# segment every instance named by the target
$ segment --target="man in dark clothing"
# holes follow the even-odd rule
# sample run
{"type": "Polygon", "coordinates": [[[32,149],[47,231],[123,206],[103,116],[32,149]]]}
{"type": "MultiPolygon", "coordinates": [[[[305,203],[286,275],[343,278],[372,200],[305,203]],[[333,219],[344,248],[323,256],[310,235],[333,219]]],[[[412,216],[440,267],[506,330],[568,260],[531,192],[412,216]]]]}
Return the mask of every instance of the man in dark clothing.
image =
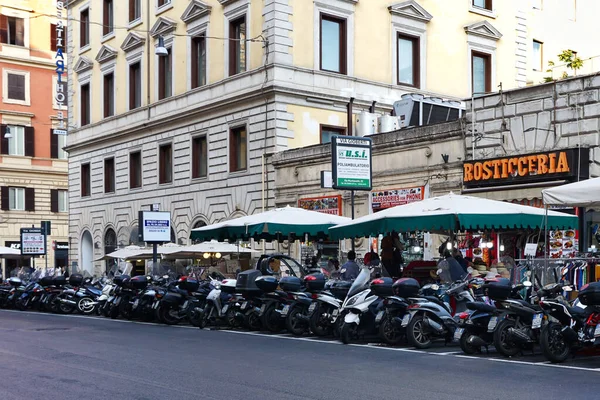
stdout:
{"type": "Polygon", "coordinates": [[[356,278],[360,272],[360,268],[356,262],[356,254],[354,250],[350,250],[347,255],[348,261],[341,267],[340,274],[340,279],[346,281],[350,281],[356,279],[356,278]]]}
{"type": "Polygon", "coordinates": [[[462,255],[462,254],[458,249],[454,249],[453,254],[454,252],[454,257],[459,264],[460,264],[463,269],[465,273],[468,273],[468,262],[462,255]]]}

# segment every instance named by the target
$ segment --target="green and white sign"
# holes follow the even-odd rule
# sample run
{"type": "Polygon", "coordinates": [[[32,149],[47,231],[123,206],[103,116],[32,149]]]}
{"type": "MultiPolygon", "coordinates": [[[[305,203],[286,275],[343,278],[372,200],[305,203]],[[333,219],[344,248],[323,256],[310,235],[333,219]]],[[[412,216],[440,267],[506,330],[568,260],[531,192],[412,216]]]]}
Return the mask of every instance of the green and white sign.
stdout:
{"type": "Polygon", "coordinates": [[[353,137],[343,136],[333,136],[331,141],[332,145],[332,168],[333,188],[343,190],[371,190],[372,184],[371,151],[372,142],[370,138],[353,137]]]}

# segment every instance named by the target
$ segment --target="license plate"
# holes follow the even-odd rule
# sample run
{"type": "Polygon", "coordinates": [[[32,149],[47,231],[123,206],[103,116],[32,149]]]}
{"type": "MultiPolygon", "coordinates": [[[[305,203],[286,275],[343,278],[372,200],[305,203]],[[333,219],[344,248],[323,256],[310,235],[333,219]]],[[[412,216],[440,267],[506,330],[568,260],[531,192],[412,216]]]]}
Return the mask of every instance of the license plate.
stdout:
{"type": "Polygon", "coordinates": [[[492,316],[488,324],[488,332],[493,332],[498,322],[498,319],[495,315],[493,318],[492,316]]]}
{"type": "Polygon", "coordinates": [[[222,313],[225,314],[227,311],[229,307],[229,304],[225,304],[227,305],[224,305],[222,309],[222,313]]]}
{"type": "Polygon", "coordinates": [[[380,322],[381,321],[383,317],[385,312],[382,310],[383,311],[379,311],[377,315],[375,320],[376,322],[380,322]]]}
{"type": "Polygon", "coordinates": [[[409,314],[407,314],[403,316],[401,327],[405,327],[409,324],[411,315],[409,314]]]}
{"type": "Polygon", "coordinates": [[[457,328],[454,334],[454,340],[459,342],[463,334],[464,330],[464,328],[457,328]]]}
{"type": "Polygon", "coordinates": [[[245,310],[247,306],[247,302],[243,302],[240,307],[241,310],[245,310]]]}
{"type": "Polygon", "coordinates": [[[317,305],[316,303],[312,303],[309,307],[308,309],[309,313],[313,313],[317,305]]]}
{"type": "Polygon", "coordinates": [[[285,305],[282,311],[281,310],[281,315],[283,316],[287,316],[287,315],[289,311],[290,306],[289,305],[285,305]]]}
{"type": "Polygon", "coordinates": [[[596,326],[594,334],[594,337],[600,337],[600,324],[599,324],[597,325],[596,326]]]}
{"type": "Polygon", "coordinates": [[[532,323],[532,329],[538,329],[541,327],[543,315],[542,313],[539,313],[534,315],[532,323]]]}
{"type": "Polygon", "coordinates": [[[266,306],[267,305],[263,304],[260,309],[260,315],[261,317],[264,313],[266,308],[266,306]]]}

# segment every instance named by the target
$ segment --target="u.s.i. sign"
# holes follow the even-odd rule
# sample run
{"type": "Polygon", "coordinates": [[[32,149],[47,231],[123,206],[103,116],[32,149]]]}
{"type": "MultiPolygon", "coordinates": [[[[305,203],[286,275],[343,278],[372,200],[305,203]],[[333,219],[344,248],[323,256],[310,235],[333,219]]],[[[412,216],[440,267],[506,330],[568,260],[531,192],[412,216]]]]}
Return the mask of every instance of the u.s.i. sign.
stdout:
{"type": "Polygon", "coordinates": [[[371,190],[372,184],[371,150],[372,142],[370,138],[339,136],[333,136],[331,140],[332,148],[332,168],[333,188],[343,190],[371,190]]]}

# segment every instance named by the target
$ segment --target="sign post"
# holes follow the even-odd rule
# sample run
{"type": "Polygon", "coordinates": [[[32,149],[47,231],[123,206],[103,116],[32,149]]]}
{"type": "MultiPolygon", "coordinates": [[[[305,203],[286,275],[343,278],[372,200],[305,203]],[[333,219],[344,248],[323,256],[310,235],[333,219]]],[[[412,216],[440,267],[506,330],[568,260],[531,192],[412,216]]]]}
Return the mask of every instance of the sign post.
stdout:
{"type": "Polygon", "coordinates": [[[153,268],[155,268],[158,259],[157,250],[158,243],[170,241],[171,235],[171,228],[170,224],[171,218],[170,212],[158,212],[158,205],[151,206],[154,211],[139,211],[139,225],[141,228],[142,240],[146,242],[151,242],[153,246],[153,268]]]}
{"type": "MultiPolygon", "coordinates": [[[[46,246],[47,244],[47,239],[51,232],[51,221],[41,221],[41,225],[42,231],[44,235],[44,240],[46,246]]],[[[48,268],[48,256],[46,253],[45,258],[45,265],[46,271],[48,268]]]]}
{"type": "MultiPolygon", "coordinates": [[[[340,190],[351,190],[351,218],[354,219],[354,191],[370,191],[372,188],[372,158],[371,154],[372,146],[372,140],[369,138],[340,136],[334,135],[331,140],[332,158],[332,188],[340,190]]],[[[354,251],[354,238],[352,238],[352,248],[354,251]]]]}

